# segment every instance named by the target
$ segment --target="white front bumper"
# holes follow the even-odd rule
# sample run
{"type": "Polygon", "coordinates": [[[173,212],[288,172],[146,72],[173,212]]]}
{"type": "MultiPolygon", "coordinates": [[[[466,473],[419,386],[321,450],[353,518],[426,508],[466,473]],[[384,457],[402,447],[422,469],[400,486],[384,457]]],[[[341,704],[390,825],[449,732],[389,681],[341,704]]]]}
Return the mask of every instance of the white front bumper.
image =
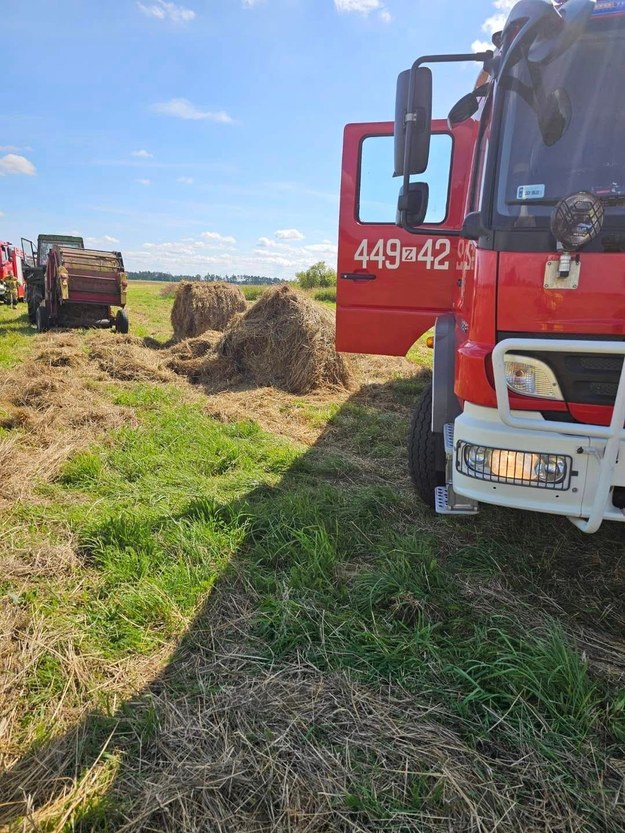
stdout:
{"type": "MultiPolygon", "coordinates": [[[[458,494],[481,502],[578,518],[589,517],[599,475],[599,462],[606,444],[604,440],[591,440],[587,435],[569,436],[548,431],[549,422],[545,421],[540,413],[523,412],[522,416],[536,422],[537,428],[531,431],[511,428],[503,423],[496,409],[490,409],[466,403],[464,412],[454,423],[454,441],[455,453],[453,477],[453,489],[458,494]],[[456,457],[459,446],[464,443],[489,448],[567,456],[573,460],[571,481],[561,490],[528,485],[514,485],[468,476],[459,471],[456,457]]],[[[610,500],[609,518],[625,521],[625,514],[613,507],[610,500]]],[[[625,465],[619,464],[619,485],[625,485],[625,465]]],[[[620,456],[625,463],[625,453],[620,456]]]]}
{"type": "Polygon", "coordinates": [[[497,344],[491,356],[497,400],[497,409],[483,408],[466,403],[464,414],[455,421],[454,438],[457,458],[458,443],[462,441],[481,446],[524,452],[569,456],[572,460],[572,477],[559,488],[547,488],[536,485],[495,482],[468,476],[454,465],[453,488],[459,494],[484,502],[567,516],[578,528],[587,533],[595,532],[604,520],[625,521],[625,512],[615,507],[612,500],[614,486],[625,486],[625,365],[624,362],[609,426],[546,421],[540,413],[511,412],[505,372],[505,354],[525,351],[586,353],[590,355],[625,355],[625,342],[552,339],[510,338],[497,344]]]}
{"type": "MultiPolygon", "coordinates": [[[[466,403],[464,413],[454,422],[454,452],[453,489],[458,494],[480,502],[566,516],[572,519],[590,519],[597,512],[596,501],[602,476],[601,465],[606,447],[606,440],[592,439],[583,435],[565,435],[549,431],[550,422],[543,420],[541,413],[523,412],[522,417],[536,421],[537,429],[532,431],[515,429],[504,425],[495,409],[484,408],[466,403]],[[563,489],[548,489],[535,485],[514,485],[467,476],[460,471],[457,462],[457,450],[462,443],[522,452],[569,456],[573,460],[571,481],[563,489]]],[[[625,521],[625,512],[612,504],[612,491],[610,486],[607,499],[603,502],[598,527],[602,520],[625,521]]],[[[622,441],[611,485],[625,487],[625,443],[622,441]]],[[[583,531],[592,532],[597,529],[586,528],[586,521],[577,524],[583,531]]]]}

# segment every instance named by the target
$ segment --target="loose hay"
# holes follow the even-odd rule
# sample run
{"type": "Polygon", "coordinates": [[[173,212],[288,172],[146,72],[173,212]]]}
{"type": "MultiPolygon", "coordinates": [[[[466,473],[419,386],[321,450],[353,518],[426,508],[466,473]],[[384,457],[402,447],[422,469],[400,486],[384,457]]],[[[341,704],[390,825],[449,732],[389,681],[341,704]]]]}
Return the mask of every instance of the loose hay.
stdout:
{"type": "Polygon", "coordinates": [[[259,385],[272,386],[294,393],[302,394],[323,387],[350,387],[351,375],[346,359],[336,352],[334,345],[335,332],[334,323],[330,314],[303,295],[286,286],[281,286],[266,291],[256,304],[228,329],[218,347],[221,355],[232,360],[238,371],[259,385]]]}
{"type": "Polygon", "coordinates": [[[157,352],[144,349],[137,341],[131,337],[108,342],[97,340],[90,342],[89,355],[97,364],[100,369],[112,378],[121,381],[167,382],[173,378],[170,372],[164,367],[162,358],[157,352]]]}
{"type": "Polygon", "coordinates": [[[224,331],[237,314],[247,309],[245,297],[239,288],[228,284],[191,282],[182,282],[177,289],[171,315],[175,341],[196,337],[209,330],[224,331]]]}

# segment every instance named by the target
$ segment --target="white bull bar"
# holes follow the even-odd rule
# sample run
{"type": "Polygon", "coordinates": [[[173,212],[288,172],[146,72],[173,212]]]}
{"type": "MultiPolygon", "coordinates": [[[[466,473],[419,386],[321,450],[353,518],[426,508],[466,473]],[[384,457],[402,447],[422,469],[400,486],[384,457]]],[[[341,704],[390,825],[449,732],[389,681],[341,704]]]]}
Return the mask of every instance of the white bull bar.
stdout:
{"type": "Polygon", "coordinates": [[[595,533],[609,514],[607,510],[621,444],[625,439],[625,359],[619,382],[610,426],[603,426],[530,419],[512,414],[509,401],[509,393],[505,371],[505,353],[528,352],[569,352],[602,355],[608,354],[625,356],[625,342],[603,341],[583,341],[567,339],[543,339],[509,338],[497,344],[492,353],[492,358],[498,413],[503,424],[515,429],[556,433],[607,441],[599,463],[599,472],[593,504],[588,519],[568,517],[584,533],[595,533]]]}

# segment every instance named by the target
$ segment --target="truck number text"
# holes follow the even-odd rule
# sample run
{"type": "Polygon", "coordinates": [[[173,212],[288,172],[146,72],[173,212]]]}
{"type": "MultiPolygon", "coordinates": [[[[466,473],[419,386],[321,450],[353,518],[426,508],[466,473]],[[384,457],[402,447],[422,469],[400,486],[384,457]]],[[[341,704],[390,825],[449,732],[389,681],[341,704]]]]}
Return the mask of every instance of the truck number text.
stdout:
{"type": "Polygon", "coordinates": [[[450,269],[451,240],[445,238],[429,239],[420,246],[404,246],[399,239],[380,239],[371,243],[366,239],[361,242],[354,256],[354,260],[362,265],[365,270],[370,262],[376,264],[381,268],[396,270],[404,263],[424,263],[427,270],[446,270],[450,269]]]}

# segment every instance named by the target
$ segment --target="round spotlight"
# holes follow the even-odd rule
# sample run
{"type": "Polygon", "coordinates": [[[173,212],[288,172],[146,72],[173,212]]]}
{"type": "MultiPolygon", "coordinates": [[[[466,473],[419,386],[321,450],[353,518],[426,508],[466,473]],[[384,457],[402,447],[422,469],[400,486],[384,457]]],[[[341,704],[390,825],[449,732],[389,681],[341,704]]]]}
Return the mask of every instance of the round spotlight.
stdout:
{"type": "Polygon", "coordinates": [[[604,220],[604,210],[600,198],[589,192],[578,192],[563,199],[558,203],[554,210],[551,221],[551,230],[554,235],[567,251],[574,251],[592,241],[601,231],[604,220]]]}

